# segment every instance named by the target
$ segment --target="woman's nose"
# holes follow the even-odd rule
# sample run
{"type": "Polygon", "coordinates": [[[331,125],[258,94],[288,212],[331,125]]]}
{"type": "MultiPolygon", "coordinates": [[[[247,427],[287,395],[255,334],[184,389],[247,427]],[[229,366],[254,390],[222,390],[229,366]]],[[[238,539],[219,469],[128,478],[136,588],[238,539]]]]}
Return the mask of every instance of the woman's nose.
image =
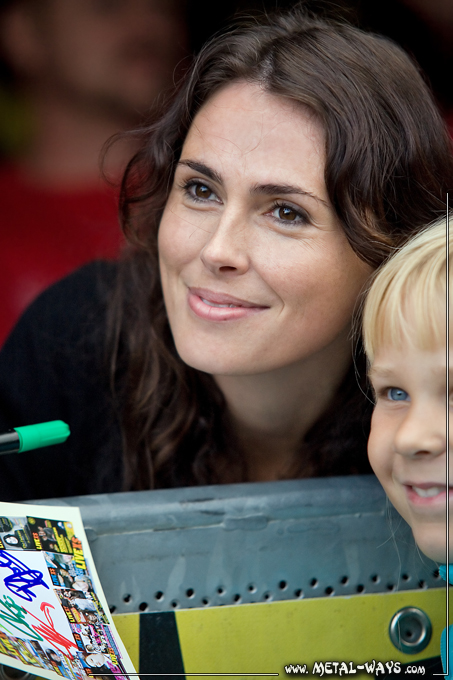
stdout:
{"type": "Polygon", "coordinates": [[[210,226],[209,234],[201,253],[202,262],[211,272],[217,275],[238,275],[243,274],[250,268],[249,250],[248,246],[249,230],[245,216],[238,211],[225,209],[217,223],[210,226]]]}
{"type": "Polygon", "coordinates": [[[427,455],[436,456],[443,454],[446,450],[446,411],[440,404],[433,408],[423,408],[423,405],[415,406],[412,404],[406,416],[397,429],[394,442],[395,451],[402,455],[410,457],[427,455]]]}

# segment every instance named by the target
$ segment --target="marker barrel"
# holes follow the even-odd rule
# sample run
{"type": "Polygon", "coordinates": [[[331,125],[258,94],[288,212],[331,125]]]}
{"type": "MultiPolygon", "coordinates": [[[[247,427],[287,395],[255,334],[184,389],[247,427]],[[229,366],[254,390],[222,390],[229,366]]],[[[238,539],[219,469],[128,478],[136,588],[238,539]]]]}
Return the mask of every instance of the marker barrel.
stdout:
{"type": "Polygon", "coordinates": [[[0,434],[0,455],[10,453],[19,452],[21,444],[19,434],[15,430],[11,430],[0,434]]]}

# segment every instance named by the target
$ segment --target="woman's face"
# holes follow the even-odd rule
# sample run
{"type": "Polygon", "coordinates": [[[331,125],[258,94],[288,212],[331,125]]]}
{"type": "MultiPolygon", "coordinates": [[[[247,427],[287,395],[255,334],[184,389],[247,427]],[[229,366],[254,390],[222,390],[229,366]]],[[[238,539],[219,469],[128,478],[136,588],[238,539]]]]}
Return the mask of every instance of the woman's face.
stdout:
{"type": "Polygon", "coordinates": [[[265,92],[257,85],[238,82],[223,88],[205,104],[195,118],[186,139],[159,230],[160,270],[166,307],[177,350],[184,362],[200,370],[216,375],[246,375],[263,373],[304,361],[333,344],[345,347],[356,297],[371,271],[352,251],[329,200],[324,180],[325,140],[323,128],[310,112],[289,101],[265,92]]]}

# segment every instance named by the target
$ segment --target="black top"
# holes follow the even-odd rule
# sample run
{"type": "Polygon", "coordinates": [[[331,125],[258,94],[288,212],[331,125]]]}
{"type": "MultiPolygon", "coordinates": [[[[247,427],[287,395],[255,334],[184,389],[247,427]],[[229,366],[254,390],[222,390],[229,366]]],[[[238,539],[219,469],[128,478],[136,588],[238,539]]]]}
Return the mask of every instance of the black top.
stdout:
{"type": "MultiPolygon", "coordinates": [[[[82,268],[45,291],[25,312],[0,353],[0,432],[13,427],[59,419],[69,423],[71,435],[65,443],[28,452],[0,455],[0,500],[14,501],[122,491],[122,444],[118,412],[111,393],[105,333],[107,304],[115,283],[117,268],[116,263],[94,262],[82,268]]],[[[323,463],[319,467],[321,476],[371,472],[366,455],[366,447],[371,409],[358,384],[352,365],[324,417],[313,426],[305,438],[312,456],[323,463]]],[[[159,486],[180,486],[186,483],[175,471],[160,482],[159,486]]]]}
{"type": "Polygon", "coordinates": [[[0,456],[0,500],[9,501],[121,491],[121,440],[119,424],[110,394],[105,352],[104,323],[108,293],[114,282],[116,265],[108,262],[95,262],[84,267],[45,291],[21,318],[0,353],[0,432],[13,427],[59,419],[69,423],[71,434],[67,443],[26,452],[0,456]]]}

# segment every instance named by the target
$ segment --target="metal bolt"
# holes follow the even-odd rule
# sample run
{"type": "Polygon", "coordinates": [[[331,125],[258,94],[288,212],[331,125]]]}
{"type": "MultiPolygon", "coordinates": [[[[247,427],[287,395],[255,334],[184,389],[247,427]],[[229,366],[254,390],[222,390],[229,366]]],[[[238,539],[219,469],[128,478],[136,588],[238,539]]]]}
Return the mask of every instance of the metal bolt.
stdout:
{"type": "Polygon", "coordinates": [[[430,641],[432,633],[432,626],[429,618],[424,611],[415,607],[405,607],[397,612],[393,617],[390,623],[389,630],[389,636],[394,646],[399,650],[407,654],[417,654],[427,647],[430,641]]]}

